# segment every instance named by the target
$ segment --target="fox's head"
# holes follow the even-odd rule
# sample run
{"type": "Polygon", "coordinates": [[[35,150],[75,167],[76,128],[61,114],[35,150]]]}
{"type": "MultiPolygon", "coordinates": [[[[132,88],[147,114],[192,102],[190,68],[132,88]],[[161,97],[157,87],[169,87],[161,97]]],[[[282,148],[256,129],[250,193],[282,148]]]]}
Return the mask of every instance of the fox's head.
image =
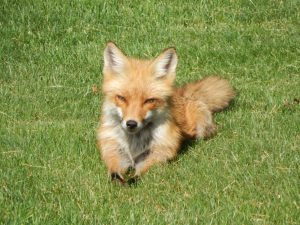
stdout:
{"type": "Polygon", "coordinates": [[[106,98],[106,102],[110,105],[106,110],[116,118],[117,118],[124,130],[130,133],[135,133],[139,131],[149,124],[154,122],[168,114],[169,99],[173,92],[173,83],[175,79],[175,75],[177,63],[177,57],[175,48],[169,48],[165,50],[158,56],[152,60],[140,60],[129,58],[113,43],[109,42],[104,51],[104,65],[103,72],[104,76],[103,89],[106,98]]]}

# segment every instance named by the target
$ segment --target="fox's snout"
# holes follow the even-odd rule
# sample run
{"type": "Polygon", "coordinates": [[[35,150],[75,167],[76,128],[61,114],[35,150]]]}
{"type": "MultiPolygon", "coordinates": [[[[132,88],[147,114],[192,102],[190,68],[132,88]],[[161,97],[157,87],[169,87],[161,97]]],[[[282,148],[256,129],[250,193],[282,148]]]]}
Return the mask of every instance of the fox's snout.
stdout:
{"type": "Polygon", "coordinates": [[[129,132],[135,132],[139,129],[138,128],[139,123],[137,121],[133,120],[127,120],[125,124],[126,124],[126,128],[125,129],[129,132]]]}
{"type": "Polygon", "coordinates": [[[149,123],[153,120],[154,114],[155,114],[152,109],[146,112],[142,110],[136,110],[137,113],[133,113],[128,110],[117,107],[117,114],[120,119],[120,122],[123,129],[129,133],[135,133],[139,131],[149,123]]]}
{"type": "Polygon", "coordinates": [[[151,98],[151,102],[142,96],[144,95],[132,97],[135,95],[123,95],[121,99],[120,95],[115,96],[115,101],[116,113],[120,119],[122,128],[129,133],[135,133],[139,131],[145,127],[148,123],[152,121],[155,114],[156,109],[155,100],[151,98]]]}
{"type": "Polygon", "coordinates": [[[138,123],[134,120],[128,120],[126,123],[127,128],[130,129],[135,129],[137,127],[138,123]]]}
{"type": "Polygon", "coordinates": [[[145,125],[146,121],[143,119],[134,118],[128,117],[124,117],[126,118],[121,118],[122,122],[121,123],[121,127],[122,125],[123,129],[130,133],[135,133],[142,129],[145,125]]]}

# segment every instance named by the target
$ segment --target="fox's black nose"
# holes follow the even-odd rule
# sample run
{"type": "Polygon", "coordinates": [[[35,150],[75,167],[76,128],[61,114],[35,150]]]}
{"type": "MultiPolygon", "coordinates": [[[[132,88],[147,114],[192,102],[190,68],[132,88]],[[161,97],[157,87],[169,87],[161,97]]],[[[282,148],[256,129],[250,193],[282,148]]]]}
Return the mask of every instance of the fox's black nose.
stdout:
{"type": "Polygon", "coordinates": [[[138,124],[137,123],[137,122],[133,120],[129,120],[126,122],[126,126],[131,129],[132,129],[136,128],[138,124]]]}

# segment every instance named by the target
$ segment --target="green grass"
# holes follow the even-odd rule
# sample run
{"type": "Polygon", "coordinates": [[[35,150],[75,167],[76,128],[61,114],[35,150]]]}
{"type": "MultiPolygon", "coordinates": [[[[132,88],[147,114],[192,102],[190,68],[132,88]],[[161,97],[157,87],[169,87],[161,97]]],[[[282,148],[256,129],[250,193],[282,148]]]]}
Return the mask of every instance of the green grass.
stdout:
{"type": "Polygon", "coordinates": [[[300,104],[300,18],[299,1],[266,1],[237,0],[227,1],[129,1],[107,1],[85,0],[79,1],[1,0],[0,7],[0,218],[0,224],[300,224],[300,104]],[[102,52],[107,40],[113,40],[129,55],[148,58],[153,57],[166,47],[176,46],[179,56],[177,79],[178,85],[209,75],[218,75],[230,80],[239,93],[232,107],[216,116],[219,132],[214,138],[206,141],[198,141],[188,146],[186,153],[179,156],[178,160],[169,164],[152,168],[136,187],[121,187],[111,184],[95,144],[95,132],[100,114],[101,95],[92,91],[93,84],[101,88],[102,52]]]}

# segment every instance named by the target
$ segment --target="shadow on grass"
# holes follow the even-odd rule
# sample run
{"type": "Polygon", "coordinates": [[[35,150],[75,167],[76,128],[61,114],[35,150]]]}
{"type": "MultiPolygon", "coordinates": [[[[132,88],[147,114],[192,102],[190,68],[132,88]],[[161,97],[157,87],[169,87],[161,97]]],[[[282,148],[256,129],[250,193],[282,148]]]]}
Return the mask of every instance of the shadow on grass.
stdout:
{"type": "Polygon", "coordinates": [[[183,141],[183,142],[180,149],[178,153],[178,156],[176,157],[175,161],[179,159],[176,159],[178,158],[182,155],[186,154],[190,149],[191,148],[192,148],[198,144],[199,140],[195,139],[196,140],[191,140],[190,139],[183,141]]]}
{"type": "MultiPolygon", "coordinates": [[[[211,136],[207,138],[195,139],[185,139],[181,145],[178,155],[175,159],[170,161],[171,164],[173,161],[177,161],[180,156],[186,154],[190,149],[195,147],[198,143],[199,145],[199,141],[207,141],[211,139],[215,138],[218,132],[218,124],[215,122],[217,129],[215,133],[211,136]]],[[[236,97],[230,102],[229,106],[222,110],[215,113],[222,113],[230,111],[234,111],[234,110],[238,104],[236,99],[239,93],[236,90],[236,97]]]]}

